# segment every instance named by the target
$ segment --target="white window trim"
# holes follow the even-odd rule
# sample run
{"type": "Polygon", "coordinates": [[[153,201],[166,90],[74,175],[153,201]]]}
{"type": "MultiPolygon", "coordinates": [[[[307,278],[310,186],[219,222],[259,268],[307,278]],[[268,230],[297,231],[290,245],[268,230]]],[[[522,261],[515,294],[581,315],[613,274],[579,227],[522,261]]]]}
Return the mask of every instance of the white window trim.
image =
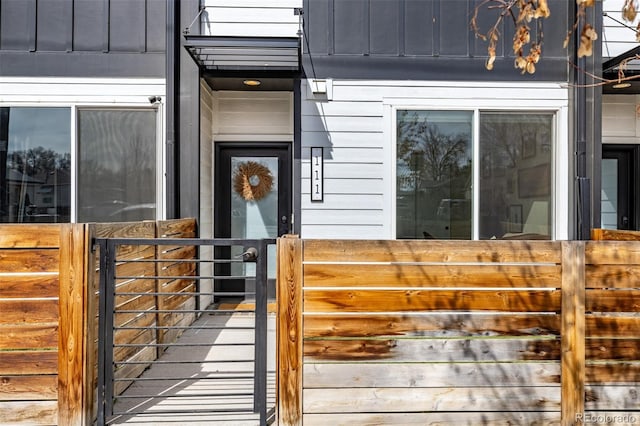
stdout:
{"type": "Polygon", "coordinates": [[[570,189],[569,168],[568,103],[566,99],[558,100],[536,99],[438,99],[418,99],[384,98],[384,113],[388,122],[391,143],[388,148],[390,152],[385,157],[390,159],[387,175],[389,183],[388,191],[390,195],[387,204],[390,214],[390,238],[397,239],[396,223],[397,217],[396,203],[397,123],[396,119],[398,110],[416,110],[469,111],[473,112],[473,141],[472,154],[474,167],[473,172],[473,192],[472,237],[475,241],[480,237],[477,225],[479,221],[479,166],[479,117],[481,112],[546,112],[554,114],[553,131],[554,145],[551,162],[552,166],[552,195],[551,199],[552,233],[551,238],[555,240],[567,240],[569,225],[569,199],[570,189]]]}
{"type": "Polygon", "coordinates": [[[110,78],[45,78],[19,77],[1,77],[0,82],[0,107],[70,108],[71,166],[71,210],[70,221],[74,224],[77,220],[77,147],[78,142],[77,125],[78,109],[90,108],[103,109],[155,109],[157,114],[156,141],[156,219],[161,220],[166,219],[166,111],[164,104],[166,97],[166,83],[164,79],[110,78]],[[149,96],[159,96],[162,101],[156,105],[150,105],[149,96]]]}

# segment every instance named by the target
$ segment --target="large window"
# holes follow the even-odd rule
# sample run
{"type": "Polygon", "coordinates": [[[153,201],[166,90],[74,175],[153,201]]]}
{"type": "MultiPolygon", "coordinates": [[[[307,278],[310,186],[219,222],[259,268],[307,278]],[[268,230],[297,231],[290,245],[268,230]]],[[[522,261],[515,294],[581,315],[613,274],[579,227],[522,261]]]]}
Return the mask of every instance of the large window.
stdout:
{"type": "Polygon", "coordinates": [[[71,194],[71,161],[70,108],[0,107],[0,223],[46,222],[68,222],[70,218],[71,194]]]}
{"type": "Polygon", "coordinates": [[[56,107],[0,107],[0,223],[42,222],[70,222],[74,217],[77,222],[99,222],[132,221],[156,218],[157,198],[157,110],[149,108],[123,109],[56,107]],[[72,115],[76,113],[76,132],[71,132],[72,115]]]}
{"type": "Polygon", "coordinates": [[[156,200],[156,110],[129,110],[83,109],[78,112],[78,222],[89,222],[136,221],[155,218],[156,200]]]}
{"type": "Polygon", "coordinates": [[[397,114],[397,148],[396,233],[398,238],[490,239],[521,238],[550,239],[552,232],[552,176],[553,114],[536,112],[481,112],[477,115],[472,111],[445,111],[399,110],[397,114]],[[474,141],[474,135],[479,135],[479,141],[474,141]],[[475,123],[474,116],[480,118],[475,123]]]}

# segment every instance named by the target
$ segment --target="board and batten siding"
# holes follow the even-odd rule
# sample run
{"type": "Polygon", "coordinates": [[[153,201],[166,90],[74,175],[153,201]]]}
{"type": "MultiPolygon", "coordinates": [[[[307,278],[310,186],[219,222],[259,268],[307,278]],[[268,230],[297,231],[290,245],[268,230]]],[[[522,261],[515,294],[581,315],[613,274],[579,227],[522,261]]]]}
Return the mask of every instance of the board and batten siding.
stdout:
{"type": "Polygon", "coordinates": [[[605,144],[640,144],[640,122],[638,119],[640,100],[640,95],[603,95],[602,112],[602,142],[605,144]]]}
{"type": "Polygon", "coordinates": [[[202,35],[225,36],[279,37],[296,37],[300,26],[299,16],[294,14],[294,8],[302,8],[302,0],[205,0],[204,4],[205,8],[201,16],[201,31],[202,35]]]}
{"type": "Polygon", "coordinates": [[[395,108],[511,110],[540,110],[557,112],[555,161],[555,235],[557,239],[567,239],[568,178],[564,179],[558,177],[568,176],[568,90],[555,83],[499,83],[335,80],[328,81],[327,95],[311,93],[309,80],[302,83],[302,175],[301,235],[305,238],[343,238],[364,239],[395,238],[395,108]],[[324,199],[320,202],[310,200],[310,147],[324,147],[324,199]]]}

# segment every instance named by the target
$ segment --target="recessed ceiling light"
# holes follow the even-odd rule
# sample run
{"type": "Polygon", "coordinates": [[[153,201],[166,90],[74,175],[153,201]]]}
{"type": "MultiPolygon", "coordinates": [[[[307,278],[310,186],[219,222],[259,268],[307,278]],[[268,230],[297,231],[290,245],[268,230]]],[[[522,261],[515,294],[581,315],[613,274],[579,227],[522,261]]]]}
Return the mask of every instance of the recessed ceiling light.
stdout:
{"type": "Polygon", "coordinates": [[[243,81],[243,84],[247,86],[254,86],[252,87],[258,86],[262,83],[258,80],[256,80],[248,79],[243,81]]]}
{"type": "Polygon", "coordinates": [[[627,82],[622,82],[618,83],[611,86],[615,89],[618,89],[627,88],[631,86],[631,84],[627,82]]]}

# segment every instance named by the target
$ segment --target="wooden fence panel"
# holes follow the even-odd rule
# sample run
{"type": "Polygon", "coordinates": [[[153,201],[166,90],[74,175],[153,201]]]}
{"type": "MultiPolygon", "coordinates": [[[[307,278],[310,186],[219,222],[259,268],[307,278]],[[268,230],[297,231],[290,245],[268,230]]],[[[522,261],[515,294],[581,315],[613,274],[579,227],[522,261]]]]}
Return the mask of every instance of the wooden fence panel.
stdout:
{"type": "Polygon", "coordinates": [[[59,367],[58,342],[60,326],[59,304],[60,300],[59,271],[60,249],[60,225],[0,225],[0,417],[2,424],[58,424],[59,405],[58,398],[65,390],[59,389],[58,378],[59,367]]]}
{"type": "MultiPolygon", "coordinates": [[[[451,419],[468,424],[484,423],[486,419],[537,422],[551,424],[560,422],[561,400],[561,342],[559,338],[561,325],[562,248],[559,242],[526,241],[472,242],[436,241],[336,241],[308,240],[297,242],[302,248],[302,260],[296,260],[295,242],[280,240],[279,256],[289,256],[278,265],[301,263],[302,276],[291,266],[279,278],[286,281],[284,287],[279,283],[279,303],[282,309],[292,310],[291,302],[301,293],[303,371],[300,395],[292,394],[296,386],[289,387],[287,397],[301,398],[302,408],[285,398],[280,407],[282,424],[299,424],[301,415],[304,424],[409,424],[451,419]]],[[[295,315],[280,315],[279,329],[288,338],[299,328],[295,315]]],[[[280,345],[291,345],[281,362],[295,354],[294,341],[280,338],[280,345]]],[[[280,380],[293,380],[286,373],[280,380]]]]}

